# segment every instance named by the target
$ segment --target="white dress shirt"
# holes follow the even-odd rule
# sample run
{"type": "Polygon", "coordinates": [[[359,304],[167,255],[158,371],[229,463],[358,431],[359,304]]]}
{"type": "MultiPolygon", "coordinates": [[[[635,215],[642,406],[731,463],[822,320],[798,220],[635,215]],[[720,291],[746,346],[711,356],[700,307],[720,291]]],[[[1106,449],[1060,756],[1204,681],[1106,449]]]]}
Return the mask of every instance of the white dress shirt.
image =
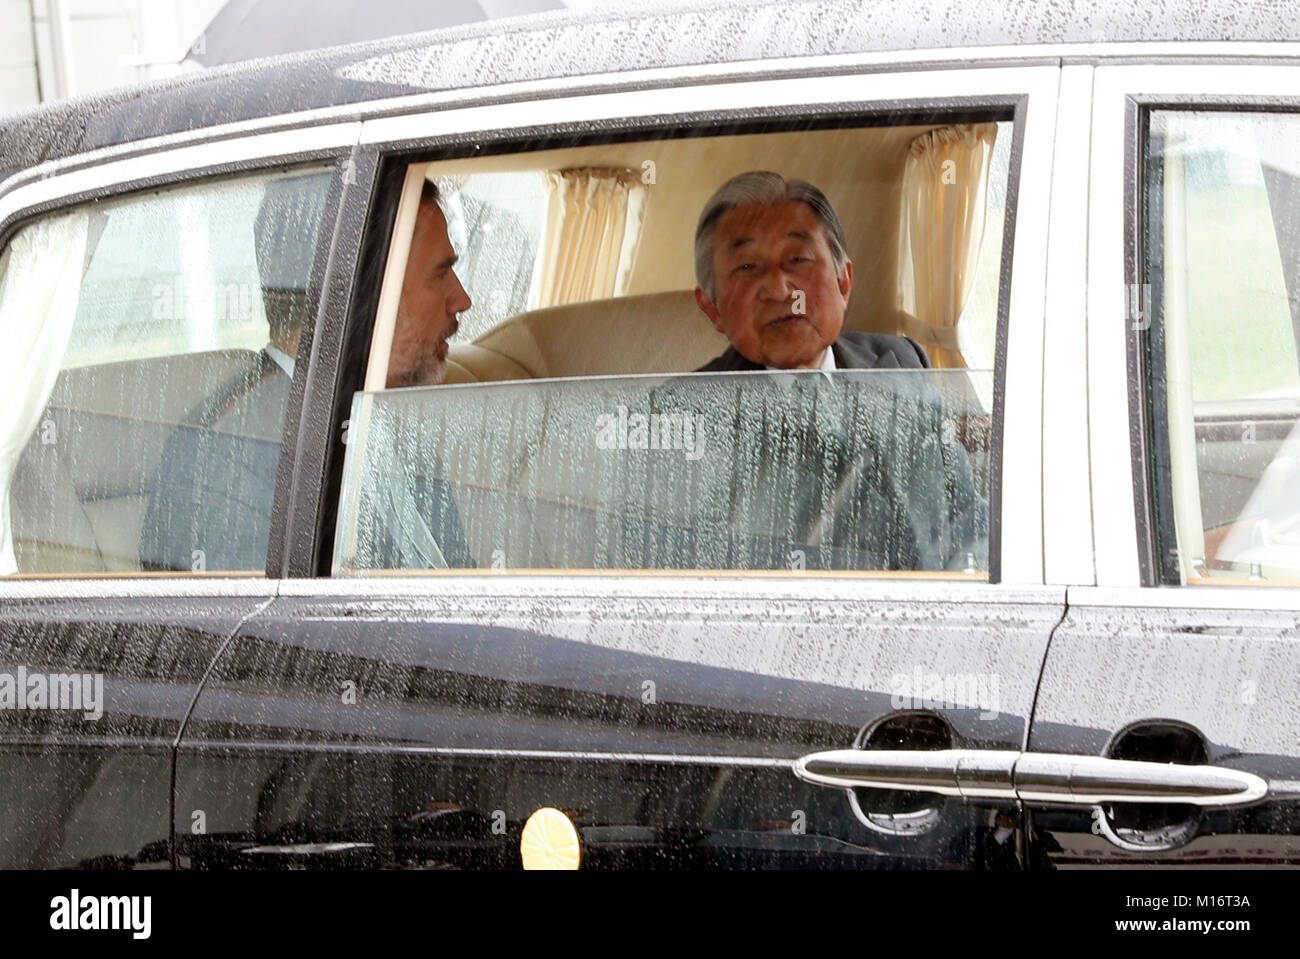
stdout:
{"type": "Polygon", "coordinates": [[[268,343],[264,348],[265,351],[273,360],[289,377],[292,381],[294,375],[295,363],[295,359],[273,345],[268,343]]]}

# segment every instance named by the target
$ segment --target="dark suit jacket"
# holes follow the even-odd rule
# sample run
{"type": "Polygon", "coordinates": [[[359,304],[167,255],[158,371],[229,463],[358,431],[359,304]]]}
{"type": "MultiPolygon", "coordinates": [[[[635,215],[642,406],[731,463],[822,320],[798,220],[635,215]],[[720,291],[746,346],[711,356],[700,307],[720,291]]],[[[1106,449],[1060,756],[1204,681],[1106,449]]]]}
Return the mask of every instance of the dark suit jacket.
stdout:
{"type": "Polygon", "coordinates": [[[142,525],[140,565],[147,570],[196,570],[195,551],[202,551],[202,570],[265,570],[270,524],[284,419],[291,380],[264,350],[250,355],[247,367],[232,376],[186,414],[166,440],[142,525]]]}
{"type": "MultiPolygon", "coordinates": [[[[914,341],[906,337],[860,332],[844,332],[831,347],[838,369],[930,368],[931,364],[923,348],[914,341]]],[[[729,347],[725,352],[697,370],[703,372],[756,371],[766,368],[747,359],[737,352],[734,347],[729,347]]]]}
{"type": "MultiPolygon", "coordinates": [[[[385,490],[370,488],[362,504],[368,515],[361,518],[361,526],[355,538],[353,555],[344,559],[351,566],[359,570],[445,568],[430,556],[424,544],[431,539],[448,569],[474,568],[477,564],[469,549],[450,483],[437,475],[407,474],[389,477],[385,490]]],[[[430,466],[433,473],[441,473],[441,465],[435,460],[430,466]]]]}
{"type": "MultiPolygon", "coordinates": [[[[701,372],[760,371],[761,376],[710,381],[684,377],[654,391],[651,409],[692,412],[709,426],[705,455],[695,466],[659,454],[647,467],[652,472],[643,520],[624,534],[643,565],[712,568],[781,569],[797,563],[807,569],[948,569],[964,567],[970,552],[982,568],[987,554],[988,505],[976,491],[966,449],[946,436],[944,400],[925,376],[829,378],[809,370],[773,375],[729,350],[701,372]]],[[[849,333],[833,344],[838,369],[922,369],[930,366],[922,348],[904,337],[849,333]]]]}
{"type": "MultiPolygon", "coordinates": [[[[270,527],[290,378],[265,351],[250,355],[249,367],[237,373],[186,414],[167,439],[142,526],[141,567],[152,570],[194,570],[194,550],[202,550],[205,570],[265,570],[270,527]]],[[[409,506],[429,524],[448,565],[454,568],[474,567],[448,486],[437,479],[411,482],[409,506]]],[[[361,568],[418,568],[401,524],[414,520],[394,517],[390,509],[375,504],[374,533],[365,540],[361,568]]]]}

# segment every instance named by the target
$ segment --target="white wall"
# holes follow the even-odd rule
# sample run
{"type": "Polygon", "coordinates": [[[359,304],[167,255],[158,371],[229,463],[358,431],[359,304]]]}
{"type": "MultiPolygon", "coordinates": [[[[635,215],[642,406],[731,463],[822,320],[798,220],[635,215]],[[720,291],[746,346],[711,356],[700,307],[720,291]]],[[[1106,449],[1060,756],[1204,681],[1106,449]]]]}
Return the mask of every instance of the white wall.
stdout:
{"type": "Polygon", "coordinates": [[[39,102],[32,25],[30,0],[0,0],[0,111],[6,112],[39,102]]]}
{"type": "MultiPolygon", "coordinates": [[[[170,75],[179,71],[178,63],[196,37],[224,4],[226,0],[61,0],[67,23],[65,41],[69,52],[71,93],[81,94],[170,75]]],[[[56,98],[62,87],[54,62],[50,16],[53,5],[47,0],[0,0],[0,113],[9,112],[56,98]]]]}

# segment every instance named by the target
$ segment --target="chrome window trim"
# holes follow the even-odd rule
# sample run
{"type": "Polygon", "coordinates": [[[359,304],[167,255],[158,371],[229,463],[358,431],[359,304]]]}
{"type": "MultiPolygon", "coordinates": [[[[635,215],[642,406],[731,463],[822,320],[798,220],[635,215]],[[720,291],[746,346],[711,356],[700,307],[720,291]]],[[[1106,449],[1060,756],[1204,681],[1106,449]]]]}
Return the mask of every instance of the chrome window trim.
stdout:
{"type": "Polygon", "coordinates": [[[0,233],[4,232],[13,221],[35,210],[66,202],[74,198],[93,195],[111,188],[126,190],[137,184],[172,178],[178,174],[222,167],[258,160],[268,162],[307,155],[327,155],[353,149],[361,130],[361,124],[355,122],[291,130],[241,139],[190,145],[108,162],[55,175],[0,194],[0,233]]]}
{"type": "MultiPolygon", "coordinates": [[[[756,599],[768,606],[787,602],[801,605],[791,612],[805,613],[804,604],[814,603],[859,605],[874,599],[892,603],[925,601],[964,604],[1025,604],[1063,606],[1066,594],[1065,587],[1015,586],[963,580],[915,580],[828,574],[806,574],[800,577],[768,573],[699,576],[686,571],[679,574],[574,574],[560,570],[552,574],[489,572],[461,575],[444,573],[428,576],[399,576],[298,579],[279,581],[279,597],[343,597],[375,600],[418,597],[422,600],[445,600],[451,609],[465,609],[474,604],[496,604],[505,599],[520,599],[559,604],[568,598],[589,615],[595,602],[622,606],[651,599],[680,603],[684,611],[698,617],[701,602],[735,603],[738,610],[752,609],[756,599]]],[[[565,610],[558,604],[553,611],[558,616],[565,610]]]]}
{"type": "MultiPolygon", "coordinates": [[[[1088,269],[1088,394],[1097,586],[1130,587],[1155,584],[1157,573],[1139,553],[1153,548],[1149,517],[1140,515],[1150,506],[1143,475],[1147,441],[1141,398],[1134,393],[1136,353],[1129,307],[1128,285],[1140,267],[1140,198],[1136,193],[1136,159],[1141,157],[1140,131],[1134,120],[1135,107],[1175,103],[1188,106],[1259,105],[1276,104],[1296,78],[1295,66],[1259,65],[1098,66],[1094,76],[1093,137],[1090,163],[1088,269]]],[[[1188,597],[1199,590],[1183,590],[1188,597]]]]}
{"type": "Polygon", "coordinates": [[[1092,521],[1093,516],[1089,461],[1086,350],[1087,315],[1088,157],[1092,123],[1078,120],[1091,117],[1093,66],[1071,65],[1062,68],[1053,160],[1044,335],[1043,450],[1043,527],[1044,583],[1087,584],[1095,582],[1092,521]]]}
{"type": "MultiPolygon", "coordinates": [[[[990,72],[985,75],[990,84],[1019,81],[1029,96],[1024,112],[1020,157],[1013,158],[1012,173],[1018,172],[1014,227],[1008,233],[1013,242],[1003,250],[1013,255],[1006,321],[999,326],[999,356],[995,358],[1002,390],[1000,436],[994,439],[1001,461],[991,465],[998,471],[999,521],[997,529],[998,582],[1009,584],[1040,584],[1044,582],[1043,525],[1043,348],[1052,152],[1060,79],[1060,69],[990,72]]],[[[966,82],[972,75],[964,75],[962,88],[974,92],[966,82]]]]}
{"type": "Polygon", "coordinates": [[[120,599],[146,599],[248,597],[272,598],[278,595],[280,580],[255,577],[182,576],[150,577],[150,578],[116,576],[64,578],[54,576],[38,579],[0,579],[0,603],[28,600],[120,599]]]}
{"type": "MultiPolygon", "coordinates": [[[[1126,196],[1124,108],[1125,94],[1111,70],[1099,66],[1095,71],[1090,159],[1087,306],[1088,330],[1088,380],[1090,467],[1094,501],[1095,582],[1099,585],[1138,585],[1132,463],[1128,451],[1129,423],[1125,287],[1123,267],[1124,204],[1115,200],[1126,196]]],[[[1138,68],[1141,77],[1150,74],[1146,68],[1138,68]]]]}
{"type": "MultiPolygon", "coordinates": [[[[684,611],[698,617],[701,602],[735,603],[737,611],[752,610],[756,598],[768,607],[785,603],[799,604],[791,612],[802,616],[807,604],[859,605],[865,602],[937,602],[967,605],[1065,605],[1066,587],[1033,585],[1017,586],[966,580],[920,580],[815,573],[798,577],[776,573],[721,573],[713,577],[681,572],[575,574],[561,570],[551,572],[440,574],[425,576],[272,579],[256,577],[198,576],[0,579],[0,602],[82,599],[219,597],[393,599],[445,600],[451,609],[467,610],[482,603],[500,609],[500,600],[531,600],[558,604],[571,599],[575,609],[590,613],[594,602],[626,604],[647,601],[680,603],[684,611]]],[[[558,615],[567,611],[561,604],[553,610],[558,615]]]]}
{"type": "Polygon", "coordinates": [[[0,181],[0,197],[31,182],[42,180],[80,170],[137,158],[148,154],[177,150],[187,147],[216,144],[229,140],[263,137],[362,122],[365,103],[342,107],[329,107],[240,121],[129,141],[47,161],[20,171],[0,181]]]}
{"type": "MultiPolygon", "coordinates": [[[[398,757],[426,757],[430,759],[478,759],[549,762],[593,762],[627,764],[701,765],[710,767],[791,769],[796,761],[790,758],[745,756],[714,753],[624,753],[599,751],[506,749],[426,746],[395,743],[382,744],[312,742],[311,749],[314,754],[398,757]]],[[[187,739],[179,748],[192,752],[209,750],[234,751],[257,755],[274,755],[300,752],[304,744],[297,742],[253,742],[246,740],[209,739],[187,739]]]]}
{"type": "Polygon", "coordinates": [[[690,116],[716,112],[752,110],[756,104],[773,111],[824,104],[857,104],[875,101],[906,110],[906,103],[1025,94],[1036,84],[1041,89],[1060,69],[1054,65],[963,69],[960,84],[955,83],[950,71],[833,76],[804,76],[776,79],[741,79],[727,83],[699,82],[687,87],[635,89],[611,93],[580,93],[539,103],[534,101],[458,106],[447,109],[368,119],[364,123],[360,141],[363,146],[402,147],[446,137],[464,138],[475,133],[557,127],[563,124],[580,125],[603,121],[650,119],[667,115],[690,116]],[[1007,81],[1012,78],[1024,78],[1020,83],[1007,81]]]}
{"type": "Polygon", "coordinates": [[[1067,602],[1072,607],[1111,607],[1224,610],[1284,612],[1293,611],[1300,613],[1300,589],[1284,587],[1200,586],[1192,588],[1184,586],[1135,587],[1071,587],[1067,591],[1067,602]]]}

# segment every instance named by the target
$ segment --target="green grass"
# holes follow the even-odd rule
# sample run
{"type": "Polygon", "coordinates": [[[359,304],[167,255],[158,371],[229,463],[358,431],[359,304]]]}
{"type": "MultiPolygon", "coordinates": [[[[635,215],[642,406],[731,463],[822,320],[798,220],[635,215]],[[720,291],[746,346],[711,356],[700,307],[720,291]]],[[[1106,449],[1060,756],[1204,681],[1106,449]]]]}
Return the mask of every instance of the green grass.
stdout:
{"type": "Polygon", "coordinates": [[[1188,314],[1191,336],[1194,399],[1199,401],[1232,399],[1295,386],[1300,380],[1295,341],[1278,247],[1266,192],[1263,187],[1230,186],[1187,193],[1188,314]]]}

